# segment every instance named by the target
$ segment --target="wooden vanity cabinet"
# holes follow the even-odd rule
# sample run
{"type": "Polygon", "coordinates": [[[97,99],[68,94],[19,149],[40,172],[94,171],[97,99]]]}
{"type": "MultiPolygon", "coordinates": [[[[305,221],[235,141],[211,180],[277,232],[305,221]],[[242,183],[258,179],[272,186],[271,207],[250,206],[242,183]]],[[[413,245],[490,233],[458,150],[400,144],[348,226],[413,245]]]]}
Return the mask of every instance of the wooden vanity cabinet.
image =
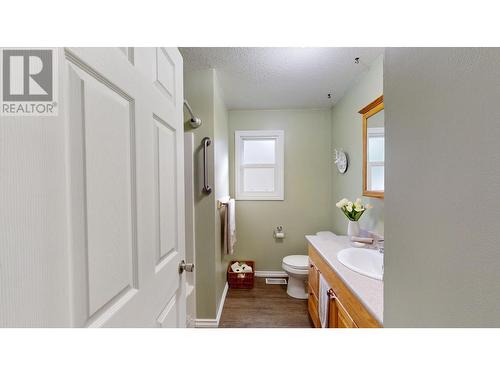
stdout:
{"type": "Polygon", "coordinates": [[[328,328],[376,328],[381,327],[377,321],[366,309],[335,272],[323,259],[313,247],[309,244],[309,259],[310,263],[308,284],[309,288],[308,307],[310,316],[313,323],[316,328],[321,327],[319,316],[319,275],[321,274],[330,286],[329,295],[329,303],[328,328]]]}

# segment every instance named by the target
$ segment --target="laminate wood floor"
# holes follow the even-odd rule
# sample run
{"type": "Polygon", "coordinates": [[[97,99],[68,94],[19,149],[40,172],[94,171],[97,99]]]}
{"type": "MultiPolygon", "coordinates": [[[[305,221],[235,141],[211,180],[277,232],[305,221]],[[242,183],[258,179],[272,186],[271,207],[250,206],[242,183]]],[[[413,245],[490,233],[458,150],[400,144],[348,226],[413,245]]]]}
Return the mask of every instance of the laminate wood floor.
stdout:
{"type": "Polygon", "coordinates": [[[293,298],[287,295],[286,290],[286,285],[267,285],[264,278],[255,278],[254,288],[249,290],[239,289],[229,289],[225,302],[219,325],[222,328],[311,328],[313,326],[308,313],[307,300],[301,300],[293,298]]]}

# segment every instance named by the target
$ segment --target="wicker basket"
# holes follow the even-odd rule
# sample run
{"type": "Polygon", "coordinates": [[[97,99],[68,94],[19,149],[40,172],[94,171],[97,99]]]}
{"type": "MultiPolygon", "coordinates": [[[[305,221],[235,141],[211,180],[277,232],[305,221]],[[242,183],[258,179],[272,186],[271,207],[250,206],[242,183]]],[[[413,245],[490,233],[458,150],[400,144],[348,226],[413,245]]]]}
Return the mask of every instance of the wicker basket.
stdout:
{"type": "Polygon", "coordinates": [[[254,285],[255,263],[254,261],[244,260],[242,261],[234,260],[229,263],[227,271],[227,278],[228,284],[230,288],[245,289],[252,289],[254,285]],[[231,268],[232,263],[233,264],[237,262],[241,263],[245,263],[252,268],[252,272],[238,273],[233,272],[231,268]]]}

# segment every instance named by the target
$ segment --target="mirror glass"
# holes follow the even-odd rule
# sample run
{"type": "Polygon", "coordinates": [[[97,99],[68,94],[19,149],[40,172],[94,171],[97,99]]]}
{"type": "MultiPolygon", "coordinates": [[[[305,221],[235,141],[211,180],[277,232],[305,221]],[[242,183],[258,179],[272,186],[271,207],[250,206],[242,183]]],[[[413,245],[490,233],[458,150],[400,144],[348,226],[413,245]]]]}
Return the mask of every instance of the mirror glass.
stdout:
{"type": "Polygon", "coordinates": [[[384,132],[384,111],[383,109],[367,119],[367,191],[373,191],[384,192],[384,166],[385,156],[384,149],[385,151],[384,132]]]}
{"type": "Polygon", "coordinates": [[[371,197],[383,198],[385,188],[384,183],[385,171],[384,167],[385,163],[385,126],[384,111],[383,96],[381,96],[358,112],[363,115],[363,195],[371,197]]]}

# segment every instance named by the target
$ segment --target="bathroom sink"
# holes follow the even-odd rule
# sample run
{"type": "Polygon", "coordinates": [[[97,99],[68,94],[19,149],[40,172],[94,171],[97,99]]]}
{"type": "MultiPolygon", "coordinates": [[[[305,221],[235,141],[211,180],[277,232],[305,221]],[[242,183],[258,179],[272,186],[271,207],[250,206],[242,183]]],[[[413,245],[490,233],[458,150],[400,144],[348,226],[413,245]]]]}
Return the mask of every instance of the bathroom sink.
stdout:
{"type": "Polygon", "coordinates": [[[337,255],[337,259],[344,265],[350,269],[360,274],[379,280],[383,280],[383,255],[376,250],[359,248],[347,248],[340,251],[337,255]]]}

